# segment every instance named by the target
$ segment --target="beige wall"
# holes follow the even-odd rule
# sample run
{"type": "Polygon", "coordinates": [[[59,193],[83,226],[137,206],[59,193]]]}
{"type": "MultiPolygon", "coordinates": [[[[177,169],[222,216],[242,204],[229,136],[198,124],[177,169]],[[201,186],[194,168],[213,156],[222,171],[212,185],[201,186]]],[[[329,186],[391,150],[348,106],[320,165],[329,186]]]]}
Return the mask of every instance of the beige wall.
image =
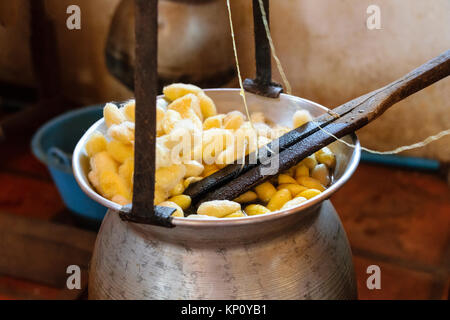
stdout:
{"type": "MultiPolygon", "coordinates": [[[[46,0],[46,8],[56,26],[61,63],[63,74],[63,88],[67,95],[76,101],[87,104],[112,100],[118,100],[131,97],[132,93],[126,89],[107,72],[104,60],[104,50],[107,33],[112,16],[120,0],[46,0]],[[66,27],[66,8],[73,4],[79,5],[82,12],[82,29],[78,31],[69,31],[66,27]]],[[[4,16],[9,21],[0,27],[0,79],[21,84],[32,84],[34,79],[31,69],[28,40],[30,32],[28,22],[28,0],[14,0],[0,6],[0,22],[4,16]],[[17,12],[17,19],[8,19],[10,12],[17,12]]]]}
{"type": "MultiPolygon", "coordinates": [[[[339,0],[271,0],[273,39],[295,94],[332,107],[384,85],[396,79],[427,60],[450,48],[450,2],[446,0],[423,1],[419,0],[339,0]],[[382,30],[369,31],[366,27],[366,7],[373,2],[381,6],[382,30]]],[[[64,88],[69,95],[86,104],[95,102],[128,98],[132,94],[109,75],[104,64],[103,53],[108,27],[118,0],[47,0],[47,6],[58,27],[58,38],[64,73],[64,88]],[[82,10],[82,31],[68,31],[65,27],[65,9],[70,4],[78,4],[82,10]]],[[[380,150],[390,149],[403,144],[410,144],[450,127],[450,79],[446,79],[396,105],[378,120],[359,132],[363,145],[380,150]]],[[[29,62],[27,14],[25,0],[14,0],[0,6],[0,79],[22,83],[33,83],[29,62]]],[[[239,53],[244,76],[253,76],[253,56],[252,23],[250,0],[234,0],[233,4],[234,18],[238,41],[239,53]]],[[[425,148],[407,153],[450,161],[450,138],[447,137],[425,148]]],[[[278,73],[274,70],[275,78],[279,81],[278,73]]]]}
{"type": "MultiPolygon", "coordinates": [[[[344,0],[338,1],[298,0],[272,0],[271,15],[273,39],[279,55],[295,94],[320,103],[329,107],[333,107],[360,95],[385,85],[446,50],[450,49],[450,1],[446,0],[423,1],[419,0],[344,0]],[[366,7],[375,3],[381,7],[382,30],[369,31],[366,27],[366,7]]],[[[411,144],[450,127],[450,77],[436,84],[394,106],[380,118],[359,132],[363,145],[378,150],[389,150],[404,144],[411,144]]],[[[240,54],[245,75],[253,72],[252,58],[253,52],[251,29],[250,2],[239,2],[241,9],[234,12],[239,14],[239,42],[240,54]]],[[[407,152],[411,155],[431,157],[450,162],[450,137],[447,137],[422,149],[407,152]]],[[[278,74],[274,69],[275,78],[280,81],[278,74]]]]}

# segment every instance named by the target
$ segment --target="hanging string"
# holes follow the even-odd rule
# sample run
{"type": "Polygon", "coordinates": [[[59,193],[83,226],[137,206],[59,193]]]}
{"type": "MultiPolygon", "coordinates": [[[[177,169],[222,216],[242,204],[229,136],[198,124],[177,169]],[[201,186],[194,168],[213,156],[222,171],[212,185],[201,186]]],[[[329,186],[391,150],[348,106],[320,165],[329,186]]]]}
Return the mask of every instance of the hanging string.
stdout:
{"type": "MultiPolygon", "coordinates": [[[[367,148],[361,146],[361,149],[365,151],[370,153],[384,155],[393,154],[397,154],[407,150],[415,149],[423,147],[429,144],[446,136],[450,135],[450,129],[442,131],[435,135],[427,137],[427,138],[419,142],[409,145],[399,147],[393,150],[387,151],[380,151],[374,150],[367,148]]],[[[268,24],[267,18],[263,4],[261,0],[259,0],[259,4],[266,32],[267,37],[269,41],[273,57],[276,62],[277,66],[279,72],[282,77],[286,87],[287,93],[290,94],[291,88],[283,69],[281,63],[276,54],[272,39],[270,30],[268,24]]],[[[331,136],[338,141],[352,148],[356,148],[356,145],[347,142],[339,138],[325,129],[320,126],[316,121],[310,121],[314,124],[322,131],[327,134],[331,136]]],[[[341,117],[337,113],[329,109],[328,108],[328,113],[337,118],[341,117]]]]}
{"type": "Polygon", "coordinates": [[[241,75],[239,62],[236,45],[235,37],[232,18],[230,2],[230,0],[227,0],[227,4],[229,19],[231,34],[233,44],[233,48],[235,57],[235,61],[238,75],[240,90],[240,94],[243,100],[247,116],[250,122],[252,129],[254,129],[252,121],[249,112],[248,106],[247,104],[245,92],[241,75]]]}
{"type": "MultiPolygon", "coordinates": [[[[240,90],[240,94],[243,100],[243,102],[247,116],[249,120],[251,128],[256,134],[256,139],[258,142],[258,133],[254,128],[252,119],[251,119],[246,99],[245,91],[243,85],[242,77],[241,75],[239,61],[238,57],[235,37],[232,16],[231,9],[230,0],[227,0],[227,5],[230,27],[231,34],[234,52],[236,67],[238,75],[240,90]]],[[[242,157],[242,161],[241,170],[244,168],[245,164],[245,147],[244,149],[244,156],[242,157]]],[[[258,151],[256,149],[256,157],[258,151]]]]}

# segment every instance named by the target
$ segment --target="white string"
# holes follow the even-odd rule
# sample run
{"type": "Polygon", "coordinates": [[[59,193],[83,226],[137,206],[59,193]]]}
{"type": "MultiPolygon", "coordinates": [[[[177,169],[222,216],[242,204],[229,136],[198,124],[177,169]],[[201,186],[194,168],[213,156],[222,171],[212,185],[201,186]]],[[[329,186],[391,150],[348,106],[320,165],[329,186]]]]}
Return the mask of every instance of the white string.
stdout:
{"type": "MultiPolygon", "coordinates": [[[[236,66],[238,75],[240,90],[240,94],[243,100],[244,105],[246,113],[250,123],[251,129],[255,131],[257,135],[257,140],[258,138],[258,134],[256,130],[254,129],[253,122],[250,116],[248,107],[246,99],[245,91],[243,85],[240,69],[239,61],[238,57],[235,37],[232,17],[230,1],[231,0],[227,0],[227,5],[230,27],[231,34],[232,40],[234,53],[236,66]]],[[[245,163],[245,157],[243,157],[242,165],[241,167],[241,171],[244,167],[245,163]]],[[[245,153],[245,148],[244,150],[244,155],[245,153]]]]}
{"type": "Polygon", "coordinates": [[[244,89],[241,75],[239,62],[236,45],[235,37],[232,18],[230,2],[230,0],[227,0],[227,4],[229,19],[231,33],[235,58],[236,65],[238,76],[240,88],[240,94],[243,100],[248,119],[249,119],[252,128],[253,130],[253,124],[251,119],[250,116],[247,104],[246,97],[244,89]]]}
{"type": "MultiPolygon", "coordinates": [[[[258,145],[259,136],[258,132],[254,127],[252,119],[251,119],[246,99],[245,91],[243,85],[240,69],[239,61],[237,52],[236,43],[233,24],[232,15],[231,11],[230,0],[227,0],[227,6],[230,26],[231,34],[232,39],[236,65],[238,76],[240,88],[240,94],[242,97],[247,116],[249,120],[251,128],[256,134],[256,142],[258,145]]],[[[264,146],[270,153],[274,154],[275,152],[267,145],[264,146]]],[[[258,158],[258,148],[256,148],[255,153],[256,158],[258,158]]],[[[245,166],[245,157],[243,157],[244,161],[243,161],[241,169],[245,166]]],[[[244,153],[245,155],[245,150],[244,153]]]]}
{"type": "MultiPolygon", "coordinates": [[[[440,139],[445,136],[450,135],[450,129],[442,131],[435,135],[427,137],[427,138],[419,142],[409,145],[399,147],[393,150],[387,151],[378,151],[366,148],[361,146],[360,148],[365,151],[370,153],[384,155],[397,154],[407,150],[415,149],[423,147],[435,141],[440,139]]],[[[341,139],[329,132],[323,128],[315,121],[311,121],[322,131],[330,136],[334,137],[338,141],[348,146],[348,147],[355,148],[356,146],[341,139]]]]}

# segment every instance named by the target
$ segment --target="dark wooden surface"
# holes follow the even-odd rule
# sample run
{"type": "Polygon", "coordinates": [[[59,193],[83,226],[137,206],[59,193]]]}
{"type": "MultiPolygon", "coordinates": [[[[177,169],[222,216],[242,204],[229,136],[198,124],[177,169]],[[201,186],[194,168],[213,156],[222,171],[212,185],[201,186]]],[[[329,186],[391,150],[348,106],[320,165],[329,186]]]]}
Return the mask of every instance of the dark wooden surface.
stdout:
{"type": "Polygon", "coordinates": [[[80,267],[82,288],[87,286],[88,272],[88,267],[96,237],[96,233],[80,229],[43,220],[22,217],[17,215],[0,213],[0,274],[5,274],[13,277],[41,283],[60,290],[59,298],[64,296],[75,298],[84,292],[81,290],[69,290],[65,284],[69,275],[66,272],[68,266],[73,265],[80,267]]]}

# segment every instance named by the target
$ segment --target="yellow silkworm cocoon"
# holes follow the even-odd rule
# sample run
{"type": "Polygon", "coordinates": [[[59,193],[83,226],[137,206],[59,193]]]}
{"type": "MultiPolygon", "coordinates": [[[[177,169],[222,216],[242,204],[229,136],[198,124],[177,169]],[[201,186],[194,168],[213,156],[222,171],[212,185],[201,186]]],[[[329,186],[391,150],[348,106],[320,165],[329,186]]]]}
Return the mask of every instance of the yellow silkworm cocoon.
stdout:
{"type": "Polygon", "coordinates": [[[155,205],[158,205],[167,199],[168,195],[168,192],[162,189],[162,188],[157,185],[155,185],[155,189],[154,202],[155,205]]]}
{"type": "Polygon", "coordinates": [[[270,143],[272,141],[268,138],[263,136],[258,136],[258,148],[260,148],[270,143]]]}
{"type": "Polygon", "coordinates": [[[261,200],[264,202],[268,202],[277,191],[275,187],[269,182],[265,182],[255,187],[255,191],[257,194],[260,200],[261,200]]]}
{"type": "Polygon", "coordinates": [[[204,178],[201,177],[189,177],[184,180],[184,186],[186,190],[188,188],[190,184],[200,181],[204,178]]]}
{"type": "Polygon", "coordinates": [[[239,129],[244,122],[245,118],[243,114],[241,112],[237,111],[233,111],[228,113],[224,119],[224,128],[226,129],[235,130],[239,129]]]}
{"type": "Polygon", "coordinates": [[[135,101],[133,100],[128,101],[121,110],[125,117],[127,121],[134,122],[135,122],[135,101]]]}
{"type": "Polygon", "coordinates": [[[239,210],[226,216],[223,218],[238,218],[247,216],[241,211],[243,210],[239,210]]]}
{"type": "Polygon", "coordinates": [[[272,128],[268,125],[264,123],[253,123],[254,127],[257,131],[258,135],[261,136],[266,137],[270,139],[272,138],[272,128]]]}
{"type": "Polygon", "coordinates": [[[191,199],[189,196],[181,194],[170,198],[169,201],[176,203],[179,206],[184,210],[188,209],[190,207],[191,203],[191,199]]]}
{"type": "Polygon", "coordinates": [[[220,218],[224,217],[241,209],[241,205],[236,202],[225,200],[213,200],[215,201],[210,201],[202,203],[198,208],[197,214],[202,215],[214,216],[220,218]]]}
{"type": "Polygon", "coordinates": [[[278,177],[278,184],[297,184],[297,181],[292,177],[286,174],[280,174],[278,177]]]}
{"type": "Polygon", "coordinates": [[[156,113],[157,119],[157,127],[156,125],[157,132],[157,136],[160,136],[164,134],[165,133],[164,126],[165,111],[162,107],[158,106],[157,107],[157,115],[156,113]]]}
{"type": "Polygon", "coordinates": [[[307,110],[300,110],[296,111],[293,117],[293,127],[295,128],[299,127],[312,120],[312,116],[310,114],[307,110]]]}
{"type": "Polygon", "coordinates": [[[294,184],[282,184],[277,187],[278,190],[283,189],[287,189],[291,192],[291,196],[294,197],[301,192],[307,190],[307,188],[296,183],[294,184]]]}
{"type": "Polygon", "coordinates": [[[292,208],[297,206],[306,201],[307,199],[303,197],[297,197],[293,199],[289,201],[288,201],[282,206],[281,210],[284,210],[292,208]]]}
{"type": "Polygon", "coordinates": [[[332,168],[335,166],[336,162],[335,156],[331,150],[327,147],[325,147],[315,153],[316,158],[320,163],[325,164],[328,168],[332,168]]]}
{"type": "Polygon", "coordinates": [[[317,160],[316,159],[315,154],[312,154],[304,159],[298,164],[300,165],[304,165],[310,169],[312,170],[317,164],[317,160]]]}
{"type": "Polygon", "coordinates": [[[207,164],[211,164],[215,162],[217,156],[230,145],[232,145],[234,140],[234,136],[230,130],[220,129],[209,129],[211,130],[204,131],[202,135],[203,136],[202,145],[203,149],[202,152],[202,156],[203,162],[207,164]]]}
{"type": "Polygon", "coordinates": [[[209,117],[204,121],[203,126],[203,130],[208,130],[214,128],[221,128],[222,126],[223,120],[225,117],[225,115],[218,115],[210,117],[209,117]]]}
{"type": "Polygon", "coordinates": [[[326,165],[324,164],[319,164],[315,166],[311,173],[311,177],[316,179],[324,186],[328,186],[330,182],[330,178],[328,169],[326,165]]]}
{"type": "Polygon", "coordinates": [[[170,85],[163,88],[163,93],[168,100],[173,101],[184,96],[188,94],[194,94],[196,95],[204,92],[203,91],[202,89],[194,85],[181,83],[175,83],[170,85]]]}
{"type": "Polygon", "coordinates": [[[217,110],[215,104],[212,99],[205,94],[206,93],[200,92],[202,93],[197,94],[198,100],[199,98],[200,108],[201,112],[203,116],[203,118],[207,119],[208,118],[217,115],[217,110]]]}
{"type": "Polygon", "coordinates": [[[190,177],[198,177],[202,174],[205,169],[205,168],[202,164],[197,161],[193,160],[191,160],[184,163],[184,164],[186,168],[185,178],[190,177]]]}
{"type": "Polygon", "coordinates": [[[306,187],[310,189],[316,189],[320,191],[324,191],[325,189],[323,185],[317,180],[313,178],[304,176],[300,176],[302,177],[298,177],[297,180],[298,184],[299,184],[306,187]]]}
{"type": "Polygon", "coordinates": [[[172,215],[172,217],[184,217],[184,212],[182,208],[177,204],[175,202],[169,201],[165,201],[161,203],[160,202],[159,206],[167,207],[176,209],[176,210],[172,215]]]}
{"type": "Polygon", "coordinates": [[[176,123],[182,119],[180,114],[177,111],[173,110],[167,110],[164,117],[162,121],[162,127],[165,133],[168,134],[172,131],[175,126],[176,123]]]}
{"type": "Polygon", "coordinates": [[[200,107],[200,102],[197,96],[193,94],[188,94],[184,96],[175,100],[168,106],[168,110],[175,110],[180,114],[183,119],[187,119],[192,117],[192,112],[201,120],[203,120],[203,116],[200,107]]]}
{"type": "MultiPolygon", "coordinates": [[[[164,139],[157,138],[156,141],[155,158],[156,158],[155,162],[156,168],[154,169],[158,169],[161,167],[166,166],[172,162],[170,150],[165,146],[164,139]]],[[[162,136],[165,137],[167,136],[162,136]]]]}
{"type": "Polygon", "coordinates": [[[190,118],[187,119],[190,120],[197,131],[202,131],[203,127],[202,121],[200,119],[194,112],[192,112],[190,118]]]}
{"type": "Polygon", "coordinates": [[[180,181],[180,182],[176,184],[174,188],[170,191],[170,196],[176,196],[180,195],[184,192],[185,188],[184,187],[184,181],[180,181]]]}
{"type": "Polygon", "coordinates": [[[299,197],[303,197],[307,199],[310,199],[320,194],[321,192],[320,190],[316,189],[308,189],[304,191],[303,191],[296,196],[299,197]]]}
{"type": "Polygon", "coordinates": [[[285,203],[292,199],[291,192],[287,189],[280,189],[274,194],[267,205],[267,208],[271,211],[276,211],[282,208],[285,203]]]}
{"type": "Polygon", "coordinates": [[[301,176],[309,176],[309,169],[306,165],[302,164],[301,164],[297,166],[295,170],[295,177],[297,178],[301,176]]]}
{"type": "Polygon", "coordinates": [[[252,191],[248,191],[246,192],[235,199],[233,201],[240,203],[246,203],[250,202],[255,201],[258,197],[256,193],[252,191]]]}
{"type": "Polygon", "coordinates": [[[131,122],[127,121],[125,121],[120,124],[116,124],[112,125],[111,126],[108,130],[107,134],[113,139],[117,140],[125,144],[130,144],[134,143],[135,137],[135,124],[131,122]]]}
{"type": "Polygon", "coordinates": [[[107,103],[104,108],[103,112],[104,118],[105,123],[108,128],[112,125],[115,124],[119,124],[127,120],[126,119],[126,118],[116,105],[111,103],[107,103]]]}
{"type": "Polygon", "coordinates": [[[257,146],[257,137],[255,131],[249,127],[241,126],[240,128],[234,131],[234,138],[235,136],[234,145],[236,158],[243,158],[248,152],[246,151],[252,152],[256,150],[257,146]]]}
{"type": "Polygon", "coordinates": [[[229,130],[217,128],[207,130],[203,131],[203,143],[205,144],[209,144],[213,143],[221,145],[221,149],[224,150],[228,145],[233,143],[234,139],[234,137],[233,133],[229,130]]]}
{"type": "Polygon", "coordinates": [[[219,171],[219,167],[217,165],[213,164],[206,164],[202,175],[203,177],[207,177],[207,176],[211,175],[216,172],[219,171]]]}
{"type": "Polygon", "coordinates": [[[90,157],[94,156],[96,154],[106,150],[107,141],[103,134],[97,131],[91,135],[85,146],[86,154],[90,157]]]}
{"type": "Polygon", "coordinates": [[[131,189],[133,187],[133,183],[134,163],[134,159],[135,158],[131,157],[127,159],[126,159],[122,165],[119,168],[118,173],[119,171],[119,176],[121,176],[131,189]]]}
{"type": "Polygon", "coordinates": [[[112,197],[111,201],[112,201],[122,206],[124,206],[130,203],[131,203],[131,201],[120,195],[116,195],[112,197]]]}
{"type": "Polygon", "coordinates": [[[131,199],[131,190],[127,186],[125,181],[120,177],[116,171],[103,170],[98,173],[99,189],[103,196],[111,200],[112,200],[114,196],[121,196],[128,201],[132,200],[131,199]]]}
{"type": "Polygon", "coordinates": [[[163,167],[156,170],[155,175],[155,181],[156,185],[160,187],[163,191],[169,192],[182,180],[185,174],[185,167],[182,165],[172,165],[168,167],[163,167]]]}
{"type": "Polygon", "coordinates": [[[228,164],[233,163],[237,158],[237,153],[234,146],[230,146],[219,154],[216,158],[215,164],[216,164],[218,168],[222,169],[223,168],[228,164]]]}
{"type": "Polygon", "coordinates": [[[165,111],[167,111],[168,106],[170,103],[169,101],[163,98],[159,99],[157,99],[157,103],[156,105],[161,108],[165,111]]]}
{"type": "Polygon", "coordinates": [[[200,141],[201,127],[197,127],[200,122],[197,116],[193,115],[196,118],[193,122],[193,119],[183,119],[176,122],[172,130],[168,135],[166,139],[165,144],[168,148],[172,148],[176,146],[179,150],[185,152],[189,155],[191,153],[193,143],[195,147],[196,140],[194,138],[198,137],[200,141]]]}
{"type": "Polygon", "coordinates": [[[118,168],[118,164],[117,163],[111,156],[108,152],[104,151],[99,153],[98,153],[91,157],[90,162],[91,169],[94,171],[106,170],[110,171],[117,172],[118,168]]]}
{"type": "Polygon", "coordinates": [[[106,171],[116,173],[118,169],[118,165],[116,161],[105,151],[104,151],[94,155],[94,156],[90,158],[90,162],[91,170],[88,175],[89,180],[95,188],[103,194],[100,187],[100,181],[99,176],[102,171],[106,171]]]}
{"type": "Polygon", "coordinates": [[[124,163],[127,159],[134,156],[134,150],[132,145],[127,145],[119,141],[115,140],[111,140],[107,145],[107,151],[110,156],[115,160],[120,163],[124,163]]]}
{"type": "MultiPolygon", "coordinates": [[[[283,172],[281,173],[287,175],[291,177],[294,177],[295,171],[295,167],[293,167],[289,168],[288,170],[286,170],[283,172]]],[[[278,177],[277,180],[278,182],[278,177]]]]}
{"type": "Polygon", "coordinates": [[[265,121],[265,117],[263,113],[261,112],[253,112],[250,116],[251,120],[254,124],[259,123],[264,123],[265,121]]]}
{"type": "Polygon", "coordinates": [[[252,216],[266,214],[271,212],[269,209],[262,205],[258,204],[253,204],[246,206],[244,210],[247,215],[252,216]]]}

